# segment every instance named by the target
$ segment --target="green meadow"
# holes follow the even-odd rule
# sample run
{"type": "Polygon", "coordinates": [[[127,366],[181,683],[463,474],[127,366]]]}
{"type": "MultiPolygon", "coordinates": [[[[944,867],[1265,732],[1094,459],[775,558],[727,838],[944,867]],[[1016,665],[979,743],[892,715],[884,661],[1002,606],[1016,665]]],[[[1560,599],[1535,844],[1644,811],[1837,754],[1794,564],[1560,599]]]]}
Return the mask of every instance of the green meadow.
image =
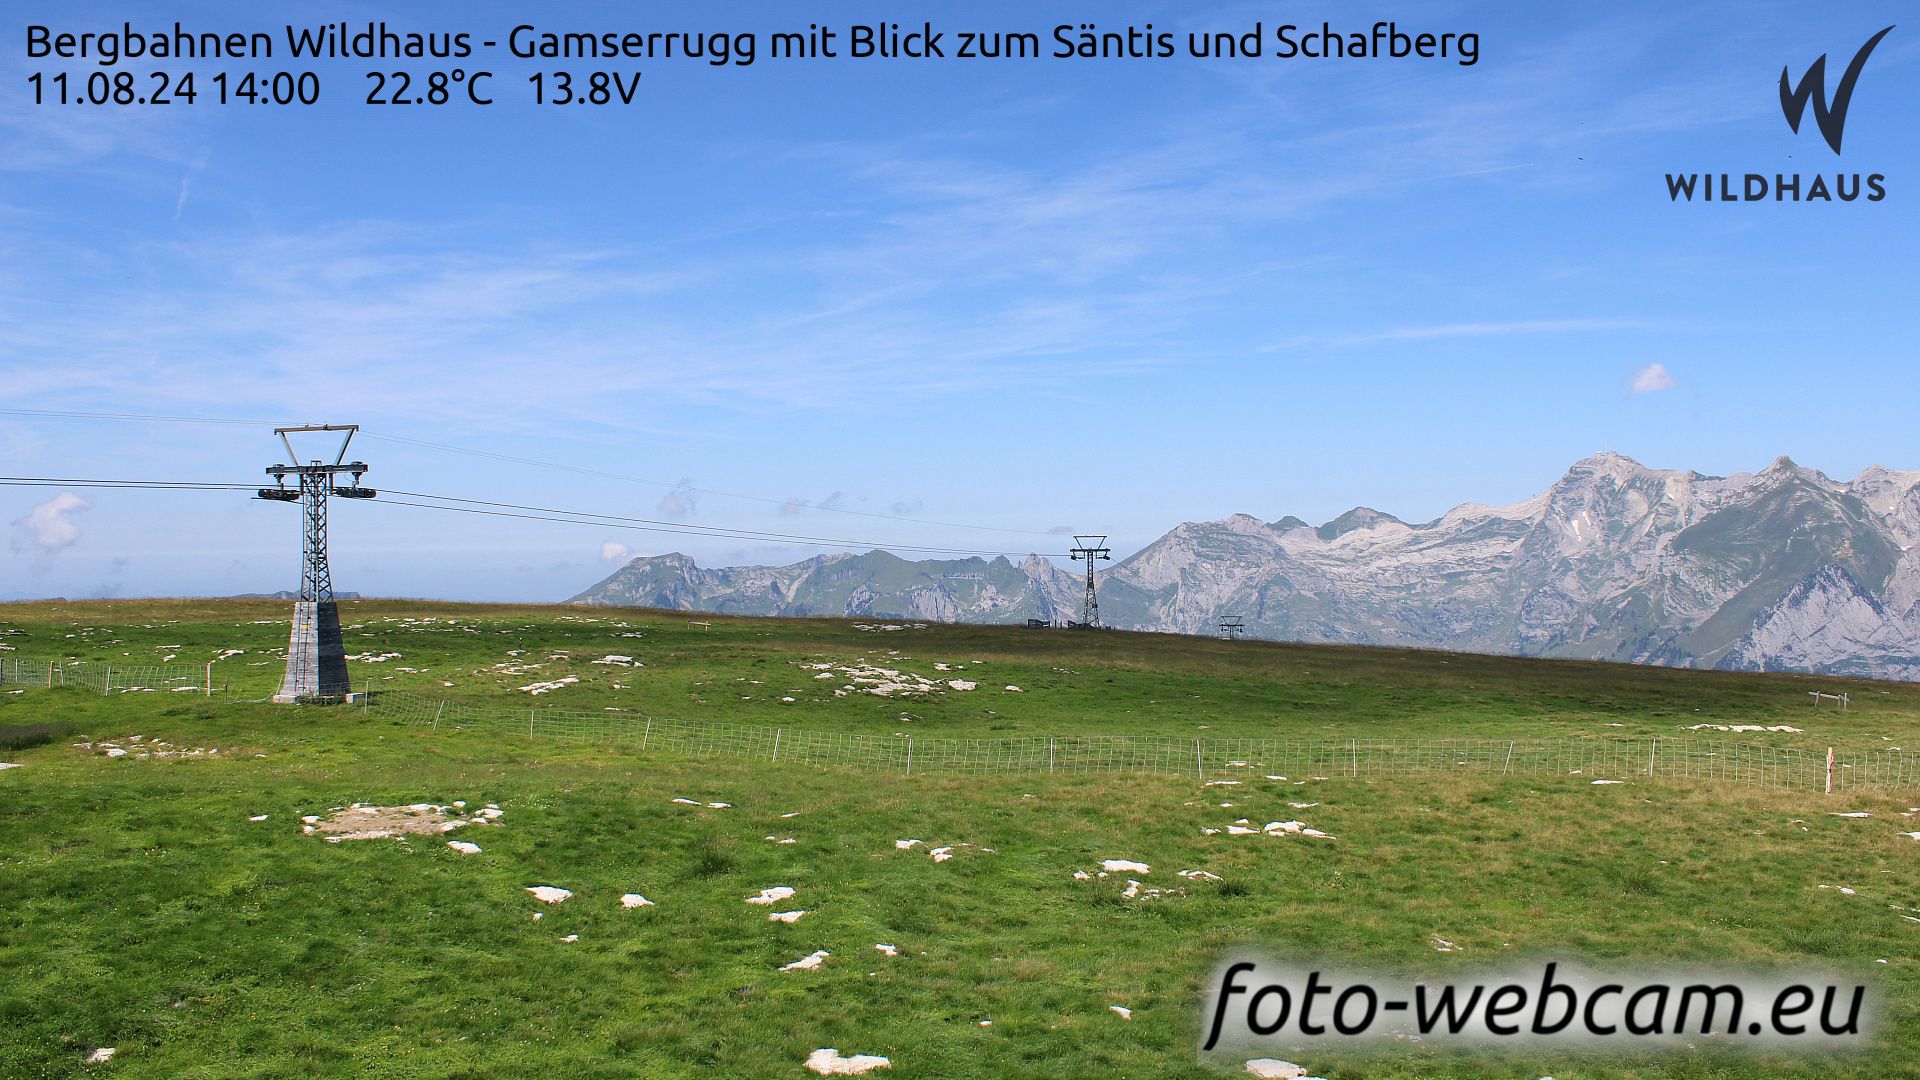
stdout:
{"type": "MultiPolygon", "coordinates": [[[[0,1076],[801,1077],[815,1047],[891,1058],[879,1077],[1232,1077],[1241,1062],[1198,1055],[1203,985],[1227,951],[1249,946],[1303,962],[1446,979],[1543,959],[1628,971],[1691,966],[1832,974],[1871,985],[1879,1016],[1867,1050],[1817,1056],[1699,1044],[1627,1053],[1450,1050],[1406,1042],[1274,1052],[1323,1077],[1920,1077],[1920,841],[1920,791],[1808,792],[1550,775],[1248,778],[1236,786],[1140,776],[907,776],[661,753],[620,745],[408,726],[373,708],[272,706],[289,605],[238,601],[131,601],[0,605],[0,657],[199,669],[212,662],[216,693],[1,688],[0,790],[0,1076]],[[350,820],[351,806],[452,805],[499,807],[498,824],[338,843],[302,829],[304,817],[350,820]],[[1207,833],[1240,819],[1300,821],[1334,838],[1207,833]],[[1096,876],[1107,858],[1148,863],[1150,871],[1096,876]],[[543,904],[525,890],[542,884],[572,891],[565,903],[543,904]],[[774,906],[744,901],[775,885],[795,890],[774,906]],[[1126,898],[1129,878],[1170,893],[1126,898]],[[831,954],[810,970],[779,969],[821,951],[831,954]]],[[[1920,686],[1400,651],[871,620],[758,620],[622,609],[345,601],[341,611],[357,686],[487,706],[568,708],[870,734],[1389,737],[1691,736],[1693,724],[1791,726],[1801,731],[1709,736],[1820,750],[1919,747],[1920,686]],[[943,688],[880,696],[841,676],[846,668],[894,671],[943,688]],[[1811,707],[1813,689],[1850,695],[1849,711],[1811,707]]]]}

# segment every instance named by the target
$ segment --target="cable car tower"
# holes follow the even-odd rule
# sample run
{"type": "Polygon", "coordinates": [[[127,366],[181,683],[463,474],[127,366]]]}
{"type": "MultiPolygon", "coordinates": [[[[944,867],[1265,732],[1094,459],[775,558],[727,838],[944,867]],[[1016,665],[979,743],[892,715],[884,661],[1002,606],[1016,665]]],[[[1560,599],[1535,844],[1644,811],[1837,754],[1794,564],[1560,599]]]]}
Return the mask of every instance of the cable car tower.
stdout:
{"type": "Polygon", "coordinates": [[[258,489],[258,499],[301,503],[303,512],[303,566],[300,593],[296,602],[282,687],[272,700],[278,703],[342,701],[352,696],[341,629],[329,568],[327,549],[327,509],[330,496],[353,499],[372,499],[376,492],[359,484],[368,467],[364,462],[346,462],[346,451],[358,425],[315,425],[275,429],[294,464],[275,464],[264,471],[276,480],[276,487],[258,489]],[[331,464],[317,458],[302,466],[288,435],[311,432],[344,432],[339,448],[331,464]],[[295,476],[298,489],[288,489],[286,478],[295,476]],[[351,484],[336,482],[342,473],[351,475],[351,484]]]}
{"type": "Polygon", "coordinates": [[[1069,621],[1069,627],[1079,629],[1098,629],[1100,625],[1095,587],[1095,560],[1110,560],[1110,548],[1105,546],[1106,536],[1075,535],[1075,547],[1069,549],[1072,561],[1087,560],[1082,620],[1077,623],[1069,621]]]}

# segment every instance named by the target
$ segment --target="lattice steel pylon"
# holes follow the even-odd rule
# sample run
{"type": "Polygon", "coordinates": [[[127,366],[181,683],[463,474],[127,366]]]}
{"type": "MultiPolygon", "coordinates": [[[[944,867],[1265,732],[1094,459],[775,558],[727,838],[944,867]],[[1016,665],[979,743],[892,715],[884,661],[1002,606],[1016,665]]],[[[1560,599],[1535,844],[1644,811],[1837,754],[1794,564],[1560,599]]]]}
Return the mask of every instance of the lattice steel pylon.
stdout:
{"type": "Polygon", "coordinates": [[[1098,628],[1100,624],[1095,583],[1095,561],[1100,560],[1110,560],[1110,548],[1105,546],[1106,536],[1075,535],[1075,546],[1070,550],[1071,560],[1078,561],[1084,558],[1087,564],[1082,619],[1079,623],[1068,623],[1073,628],[1098,628]]]}
{"type": "Polygon", "coordinates": [[[1244,616],[1236,615],[1222,615],[1219,621],[1218,627],[1221,634],[1230,640],[1235,640],[1246,631],[1244,616]]]}
{"type": "Polygon", "coordinates": [[[347,462],[344,455],[358,425],[316,425],[275,429],[293,462],[299,461],[288,435],[303,432],[345,432],[333,463],[315,459],[306,465],[272,465],[265,472],[276,479],[276,487],[259,489],[258,498],[274,501],[300,501],[303,512],[303,561],[300,594],[296,600],[283,685],[272,700],[283,703],[340,701],[352,695],[328,558],[327,506],[330,497],[370,499],[377,493],[358,484],[367,467],[364,462],[347,462]],[[297,478],[298,491],[285,487],[288,475],[297,478]],[[352,484],[336,483],[337,475],[352,474],[352,484]]]}

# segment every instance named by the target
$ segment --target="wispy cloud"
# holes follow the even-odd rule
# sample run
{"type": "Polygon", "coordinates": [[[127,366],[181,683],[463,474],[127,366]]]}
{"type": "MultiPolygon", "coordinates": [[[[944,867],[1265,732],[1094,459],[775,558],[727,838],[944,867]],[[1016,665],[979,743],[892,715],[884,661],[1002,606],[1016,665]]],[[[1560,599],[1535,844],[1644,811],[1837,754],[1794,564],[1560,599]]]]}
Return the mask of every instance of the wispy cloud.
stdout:
{"type": "Polygon", "coordinates": [[[1549,335],[1606,332],[1644,328],[1648,323],[1638,320],[1599,318],[1574,318],[1479,322],[1468,322],[1398,327],[1379,331],[1341,335],[1301,336],[1290,339],[1281,348],[1320,347],[1344,347],[1453,339],[1496,338],[1523,335],[1549,335]]]}
{"type": "Polygon", "coordinates": [[[685,517],[692,516],[698,505],[700,493],[692,484],[691,479],[683,479],[659,501],[658,508],[661,512],[673,517],[685,517]]]}

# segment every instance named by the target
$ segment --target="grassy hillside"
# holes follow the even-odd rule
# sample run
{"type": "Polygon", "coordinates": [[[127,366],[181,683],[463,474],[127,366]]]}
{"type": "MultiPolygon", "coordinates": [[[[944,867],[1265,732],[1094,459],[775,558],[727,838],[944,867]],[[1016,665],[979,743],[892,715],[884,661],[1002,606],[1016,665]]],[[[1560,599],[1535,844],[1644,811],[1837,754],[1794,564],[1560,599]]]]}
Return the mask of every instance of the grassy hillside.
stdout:
{"type": "MultiPolygon", "coordinates": [[[[1457,1054],[1410,1047],[1294,1056],[1323,1077],[1879,1077],[1920,1075],[1920,859],[1910,795],[1811,796],[1712,786],[1590,785],[1582,777],[1345,779],[1213,787],[1172,779],[1097,777],[961,779],[853,774],[403,726],[357,711],[248,703],[273,689],[284,603],[140,603],[0,606],[5,654],[190,664],[241,647],[215,667],[235,688],[210,700],[188,694],[0,693],[0,729],[55,723],[69,734],[1,755],[0,819],[0,1076],[808,1076],[800,1064],[815,1046],[892,1057],[896,1077],[1234,1076],[1195,1057],[1199,986],[1225,948],[1250,943],[1299,959],[1444,976],[1526,956],[1632,969],[1669,964],[1820,969],[1874,981],[1885,1007],[1874,1051],[1819,1060],[1700,1049],[1655,1055],[1457,1054]],[[348,805],[497,804],[501,821],[438,835],[328,843],[300,821],[348,805]],[[1203,833],[1239,818],[1305,821],[1336,840],[1203,833]],[[1141,883],[1184,893],[1125,900],[1125,875],[1074,880],[1112,857],[1149,863],[1141,883]],[[776,884],[797,890],[774,909],[808,912],[789,926],[743,899],[776,884]],[[153,742],[219,754],[139,759],[153,742]],[[548,907],[523,890],[544,883],[575,893],[548,907]],[[832,953],[816,971],[776,970],[819,949],[832,953]],[[118,1049],[108,1065],[81,1064],[97,1046],[118,1049]],[[629,891],[655,905],[622,909],[629,891]],[[107,758],[102,740],[136,751],[107,758]]],[[[1920,693],[1909,687],[1413,653],[973,627],[863,631],[844,621],[703,620],[649,612],[345,602],[350,652],[400,656],[352,665],[361,682],[483,702],[537,700],[514,686],[578,677],[538,703],[870,731],[1276,734],[1673,732],[1697,722],[1789,724],[1806,732],[1765,736],[1791,745],[1899,746],[1916,734],[1920,693]],[[978,689],[903,699],[833,693],[805,664],[860,660],[934,677],[964,664],[978,689]],[[1855,712],[1811,711],[1805,690],[1849,689],[1855,712]],[[591,664],[613,653],[645,667],[591,664]]]]}
{"type": "MultiPolygon", "coordinates": [[[[471,702],[536,699],[518,687],[573,678],[580,681],[538,696],[537,704],[889,734],[903,728],[940,735],[1136,733],[1265,736],[1675,734],[1696,723],[1791,725],[1805,734],[1768,734],[1780,745],[1882,749],[1920,738],[1920,685],[1795,676],[1710,673],[1375,648],[1306,646],[1148,634],[831,619],[772,620],[625,609],[484,606],[391,601],[341,601],[348,654],[386,659],[350,663],[358,687],[407,690],[471,702]],[[819,679],[810,664],[827,662],[909,672],[937,682],[962,677],[977,689],[908,696],[833,695],[846,679],[819,679]],[[1814,712],[1808,689],[1852,695],[1850,713],[1814,712]],[[594,663],[611,655],[632,657],[641,667],[594,663]]],[[[217,661],[214,674],[240,697],[264,697],[278,686],[290,610],[284,602],[135,601],[0,605],[0,655],[199,667],[228,649],[246,652],[217,661]]]]}

